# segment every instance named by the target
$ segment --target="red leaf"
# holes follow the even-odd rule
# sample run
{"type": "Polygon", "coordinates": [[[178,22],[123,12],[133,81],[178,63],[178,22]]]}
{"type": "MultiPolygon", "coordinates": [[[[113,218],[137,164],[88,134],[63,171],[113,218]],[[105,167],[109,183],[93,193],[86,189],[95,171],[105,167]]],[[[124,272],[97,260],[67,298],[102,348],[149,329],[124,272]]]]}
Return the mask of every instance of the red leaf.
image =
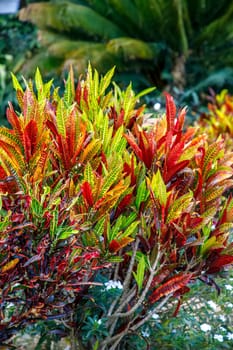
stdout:
{"type": "Polygon", "coordinates": [[[18,116],[16,114],[11,103],[9,103],[9,107],[6,112],[8,121],[19,136],[21,136],[21,141],[22,139],[22,131],[18,116]]]}
{"type": "Polygon", "coordinates": [[[165,93],[166,101],[166,111],[167,125],[167,129],[168,131],[173,130],[174,126],[174,122],[176,114],[176,108],[173,97],[170,94],[166,93],[165,93]]]}
{"type": "Polygon", "coordinates": [[[116,130],[123,124],[124,120],[124,116],[125,112],[123,108],[121,108],[120,112],[117,118],[116,124],[114,125],[114,129],[116,130]]]}
{"type": "Polygon", "coordinates": [[[83,196],[86,203],[89,207],[92,207],[94,203],[92,192],[91,186],[90,186],[89,182],[85,181],[87,182],[84,182],[81,186],[83,196]]]}
{"type": "MultiPolygon", "coordinates": [[[[184,124],[186,113],[186,108],[184,108],[179,112],[175,126],[176,133],[179,134],[176,136],[178,136],[182,135],[181,131],[182,131],[184,124]]],[[[177,137],[176,140],[177,141],[178,141],[177,137]]]]}
{"type": "Polygon", "coordinates": [[[159,287],[153,292],[149,298],[150,303],[154,303],[163,297],[175,292],[184,287],[190,280],[192,276],[192,274],[190,273],[189,274],[175,275],[177,276],[173,277],[165,283],[159,287]]]}
{"type": "Polygon", "coordinates": [[[179,159],[183,151],[184,147],[184,142],[181,142],[172,147],[167,155],[167,160],[166,162],[167,168],[172,168],[176,163],[179,159]]]}
{"type": "Polygon", "coordinates": [[[87,252],[82,255],[82,258],[86,261],[88,261],[95,258],[99,258],[100,257],[100,253],[98,251],[94,251],[92,252],[87,252]]]}
{"type": "Polygon", "coordinates": [[[83,95],[83,99],[86,103],[86,104],[88,108],[88,100],[89,92],[87,87],[85,86],[84,85],[83,95]]]}
{"type": "Polygon", "coordinates": [[[154,277],[151,284],[151,288],[154,288],[155,287],[162,282],[169,276],[170,272],[170,270],[165,268],[166,269],[164,269],[158,274],[154,277]]]}
{"type": "Polygon", "coordinates": [[[182,161],[175,165],[172,166],[174,167],[169,167],[167,171],[166,172],[163,177],[166,184],[171,179],[173,175],[174,175],[178,172],[183,169],[189,164],[189,160],[185,160],[183,161],[182,161]]]}
{"type": "Polygon", "coordinates": [[[79,81],[77,86],[75,95],[75,99],[79,106],[80,106],[81,99],[82,93],[82,91],[81,82],[79,81]]]}
{"type": "Polygon", "coordinates": [[[124,136],[129,144],[132,148],[134,152],[140,160],[143,160],[142,153],[142,151],[137,144],[132,134],[131,133],[128,135],[125,134],[124,136]]]}
{"type": "Polygon", "coordinates": [[[210,274],[215,273],[221,270],[223,266],[225,266],[233,264],[233,256],[229,255],[223,255],[219,256],[212,262],[207,271],[210,274]]]}
{"type": "Polygon", "coordinates": [[[7,177],[7,174],[2,166],[0,164],[0,178],[1,180],[6,178],[4,177],[7,177]]]}
{"type": "Polygon", "coordinates": [[[121,201],[118,206],[116,211],[115,218],[119,216],[125,208],[127,206],[130,204],[132,197],[132,193],[128,194],[121,200],[121,201]]]}
{"type": "Polygon", "coordinates": [[[37,135],[38,131],[36,122],[34,120],[30,120],[25,129],[23,134],[24,146],[25,153],[27,162],[28,162],[36,150],[37,140],[37,135]]]}

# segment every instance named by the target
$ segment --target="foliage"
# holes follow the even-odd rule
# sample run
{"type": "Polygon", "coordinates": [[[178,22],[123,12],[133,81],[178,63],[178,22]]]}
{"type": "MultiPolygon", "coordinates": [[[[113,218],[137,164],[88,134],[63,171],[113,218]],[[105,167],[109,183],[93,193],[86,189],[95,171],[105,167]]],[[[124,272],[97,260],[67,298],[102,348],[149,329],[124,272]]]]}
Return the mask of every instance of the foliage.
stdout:
{"type": "Polygon", "coordinates": [[[222,90],[220,94],[216,95],[213,90],[212,93],[209,97],[208,111],[200,116],[198,123],[200,129],[200,133],[204,131],[208,136],[209,140],[216,140],[220,135],[225,139],[226,145],[229,150],[233,150],[232,136],[233,138],[233,96],[229,94],[227,90],[222,90]]]}
{"type": "MultiPolygon", "coordinates": [[[[233,284],[232,271],[229,271],[216,278],[216,282],[221,291],[219,295],[213,286],[207,289],[200,281],[190,286],[190,290],[189,294],[184,295],[183,303],[177,316],[174,318],[167,308],[162,309],[161,312],[153,314],[151,319],[142,327],[138,337],[130,336],[130,348],[137,349],[145,350],[150,343],[150,349],[154,350],[160,347],[165,350],[170,349],[179,350],[197,348],[208,350],[214,350],[231,349],[233,340],[232,315],[232,310],[233,306],[232,302],[233,284]]],[[[57,349],[62,349],[71,347],[70,338],[66,338],[58,342],[58,331],[62,332],[64,325],[60,324],[59,326],[53,321],[45,321],[38,321],[35,325],[28,325],[24,331],[19,332],[16,336],[14,343],[18,348],[24,346],[25,350],[33,349],[38,350],[42,349],[44,344],[47,346],[53,346],[57,349]]],[[[114,298],[118,296],[121,291],[119,283],[110,283],[103,279],[102,282],[107,282],[106,287],[99,290],[99,288],[92,289],[92,295],[98,305],[106,307],[111,303],[114,298]]],[[[121,346],[127,349],[127,340],[121,346]]],[[[86,334],[84,328],[83,333],[84,338],[86,334]]]]}
{"type": "Polygon", "coordinates": [[[36,31],[35,26],[29,23],[23,23],[19,21],[16,15],[1,15],[0,18],[0,124],[6,124],[6,119],[4,118],[7,106],[9,101],[16,103],[15,94],[13,93],[11,81],[9,72],[11,71],[15,72],[18,71],[25,61],[30,58],[30,54],[37,46],[36,31]]]}
{"type": "MultiPolygon", "coordinates": [[[[39,320],[60,320],[83,348],[106,349],[119,349],[130,333],[137,334],[150,318],[171,300],[178,300],[178,305],[173,312],[177,313],[183,297],[198,278],[207,283],[213,280],[211,275],[233,263],[232,244],[229,238],[232,227],[232,198],[222,196],[232,185],[232,153],[225,153],[224,142],[220,139],[209,144],[205,135],[195,136],[195,127],[183,131],[186,109],[177,111],[172,97],[166,93],[166,114],[155,120],[154,125],[146,129],[143,124],[143,107],[137,107],[137,99],[154,89],[149,89],[135,95],[130,84],[124,92],[115,84],[110,88],[114,68],[102,77],[89,65],[86,79],[80,78],[76,87],[72,69],[67,79],[64,92],[60,97],[58,88],[52,89],[52,81],[44,83],[38,69],[34,81],[28,81],[24,90],[13,74],[13,82],[21,111],[16,113],[11,103],[7,111],[7,117],[12,129],[0,127],[0,171],[1,209],[0,244],[1,340],[6,341],[20,329],[39,320]],[[96,293],[102,294],[103,289],[105,294],[97,302],[96,293]],[[117,286],[118,292],[111,293],[112,286],[117,286]]],[[[63,337],[64,332],[57,331],[63,337]]]]}
{"type": "Polygon", "coordinates": [[[173,94],[181,95],[185,86],[187,91],[187,98],[191,98],[210,86],[218,87],[227,86],[232,87],[233,66],[232,57],[232,41],[233,23],[232,19],[233,5],[228,1],[179,0],[175,1],[165,0],[124,0],[119,1],[111,0],[76,0],[72,1],[52,0],[51,1],[32,4],[20,11],[20,20],[33,22],[39,29],[39,39],[41,43],[47,50],[45,55],[43,49],[25,63],[24,73],[32,72],[38,64],[43,71],[50,71],[61,72],[72,64],[79,74],[84,72],[88,61],[101,72],[105,72],[115,64],[121,74],[120,81],[131,80],[142,86],[153,84],[162,90],[167,85],[175,87],[173,94]]]}

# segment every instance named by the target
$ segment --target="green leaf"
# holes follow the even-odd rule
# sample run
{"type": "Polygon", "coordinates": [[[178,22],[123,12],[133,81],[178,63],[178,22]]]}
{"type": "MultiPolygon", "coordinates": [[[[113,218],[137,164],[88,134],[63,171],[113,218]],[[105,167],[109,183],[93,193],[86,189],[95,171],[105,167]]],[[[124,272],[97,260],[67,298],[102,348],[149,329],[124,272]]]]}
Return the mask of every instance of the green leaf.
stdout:
{"type": "Polygon", "coordinates": [[[104,232],[104,227],[106,219],[105,215],[104,217],[103,217],[99,220],[95,226],[93,232],[94,230],[95,235],[98,237],[102,236],[104,232]]]}
{"type": "Polygon", "coordinates": [[[115,71],[115,65],[112,69],[107,72],[105,76],[101,78],[99,89],[99,96],[102,96],[105,92],[111,82],[113,76],[115,71]]]}
{"type": "Polygon", "coordinates": [[[112,227],[109,239],[111,241],[116,238],[121,230],[123,220],[123,216],[120,216],[117,220],[113,227],[112,227]]]}
{"type": "Polygon", "coordinates": [[[166,223],[169,223],[174,220],[178,218],[187,208],[191,202],[193,197],[193,194],[190,190],[190,192],[185,194],[176,200],[174,201],[169,210],[168,215],[166,221],[166,223]]]}
{"type": "MultiPolygon", "coordinates": [[[[117,151],[123,139],[124,140],[126,139],[124,138],[123,137],[124,131],[124,127],[125,126],[121,125],[116,132],[113,138],[111,145],[111,151],[117,151]]],[[[127,143],[128,142],[124,143],[127,144],[127,143]]]]}
{"type": "Polygon", "coordinates": [[[107,148],[108,144],[108,140],[109,124],[109,120],[107,116],[108,115],[103,115],[103,113],[101,109],[99,112],[99,115],[100,113],[102,118],[100,126],[100,135],[103,145],[103,149],[105,153],[107,148]]]}
{"type": "Polygon", "coordinates": [[[16,76],[11,72],[11,75],[14,89],[17,91],[19,90],[19,91],[23,92],[23,90],[16,76]]]}
{"type": "Polygon", "coordinates": [[[127,217],[123,217],[122,228],[123,230],[127,228],[137,217],[137,214],[134,212],[133,212],[127,217]]]}
{"type": "Polygon", "coordinates": [[[88,162],[85,167],[84,172],[84,181],[87,181],[91,186],[92,187],[94,186],[95,178],[94,173],[93,175],[93,170],[90,163],[88,162]]]}
{"type": "Polygon", "coordinates": [[[208,239],[206,241],[201,247],[201,255],[204,256],[210,249],[216,245],[216,236],[213,236],[208,239]]]}
{"type": "Polygon", "coordinates": [[[115,161],[115,166],[113,166],[111,171],[105,178],[104,183],[101,190],[100,195],[100,197],[104,196],[104,195],[117,180],[119,175],[122,171],[122,166],[121,162],[120,164],[116,162],[115,161]]]}
{"type": "Polygon", "coordinates": [[[139,221],[134,221],[136,222],[132,222],[125,231],[121,234],[119,238],[123,238],[125,237],[132,236],[134,233],[139,224],[139,221]]]}
{"type": "Polygon", "coordinates": [[[52,218],[50,222],[50,235],[52,241],[56,235],[57,228],[58,224],[58,208],[56,207],[52,213],[52,218]]]}
{"type": "Polygon", "coordinates": [[[33,214],[38,217],[41,217],[43,214],[43,208],[41,204],[37,199],[33,198],[31,202],[31,206],[33,214]]]}
{"type": "Polygon", "coordinates": [[[155,195],[159,202],[162,206],[165,206],[167,201],[167,195],[166,186],[162,177],[159,168],[156,173],[157,174],[153,174],[153,177],[151,183],[151,187],[155,195]]]}
{"type": "Polygon", "coordinates": [[[157,88],[155,87],[150,87],[148,88],[143,90],[136,95],[135,98],[137,100],[143,96],[148,94],[152,92],[157,88]]]}
{"type": "Polygon", "coordinates": [[[73,229],[71,227],[67,227],[63,229],[62,229],[60,233],[58,228],[57,240],[62,240],[67,239],[73,235],[77,234],[81,231],[73,229]]]}
{"type": "Polygon", "coordinates": [[[41,97],[41,93],[43,92],[43,82],[41,74],[39,69],[37,66],[35,77],[35,83],[38,94],[38,100],[40,95],[41,97]]]}
{"type": "Polygon", "coordinates": [[[57,117],[56,122],[57,120],[57,128],[59,133],[64,137],[66,137],[66,116],[67,110],[65,108],[63,99],[60,99],[58,103],[56,117],[57,117]]]}
{"type": "Polygon", "coordinates": [[[137,273],[133,272],[134,277],[136,281],[139,291],[140,292],[142,288],[144,279],[145,270],[146,264],[144,254],[140,259],[137,268],[137,273]]]}
{"type": "Polygon", "coordinates": [[[107,261],[113,263],[119,263],[125,260],[124,259],[124,258],[120,256],[111,256],[107,258],[107,261]]]}
{"type": "Polygon", "coordinates": [[[73,70],[71,66],[70,71],[65,85],[64,98],[64,102],[69,106],[71,105],[74,100],[75,89],[74,88],[74,83],[73,70]]]}
{"type": "Polygon", "coordinates": [[[138,211],[142,202],[146,201],[147,197],[148,199],[149,192],[147,188],[145,180],[143,180],[138,187],[136,196],[135,203],[137,209],[138,211]]]}

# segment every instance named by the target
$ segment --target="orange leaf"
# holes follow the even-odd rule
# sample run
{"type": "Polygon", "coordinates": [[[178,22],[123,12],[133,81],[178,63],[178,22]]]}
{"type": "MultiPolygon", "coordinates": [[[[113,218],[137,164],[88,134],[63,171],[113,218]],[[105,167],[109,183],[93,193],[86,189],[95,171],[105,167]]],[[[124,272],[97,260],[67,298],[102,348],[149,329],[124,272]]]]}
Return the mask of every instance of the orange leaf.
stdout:
{"type": "Polygon", "coordinates": [[[16,259],[14,259],[8,262],[7,264],[2,267],[1,272],[4,273],[12,269],[18,264],[19,260],[17,257],[16,259]]]}
{"type": "Polygon", "coordinates": [[[110,251],[115,253],[119,251],[119,250],[127,245],[131,242],[135,240],[134,239],[129,237],[125,237],[119,240],[112,240],[109,245],[109,249],[110,251]]]}

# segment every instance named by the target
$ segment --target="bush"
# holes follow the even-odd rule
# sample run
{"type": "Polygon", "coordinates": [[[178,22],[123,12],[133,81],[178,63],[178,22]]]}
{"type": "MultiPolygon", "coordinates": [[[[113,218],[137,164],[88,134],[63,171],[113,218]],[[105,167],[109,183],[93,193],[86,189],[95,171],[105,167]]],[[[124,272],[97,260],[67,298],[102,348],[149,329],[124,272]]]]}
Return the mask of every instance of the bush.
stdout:
{"type": "Polygon", "coordinates": [[[89,66],[86,79],[80,79],[75,89],[72,70],[67,80],[64,93],[60,98],[58,88],[52,88],[52,81],[44,83],[38,69],[35,76],[35,83],[28,81],[24,91],[14,75],[13,81],[21,111],[17,114],[12,106],[8,107],[7,118],[13,129],[0,127],[0,170],[1,210],[0,239],[1,341],[8,341],[15,332],[41,320],[50,321],[56,320],[54,331],[61,336],[71,333],[73,342],[78,342],[82,348],[113,349],[130,346],[130,333],[145,338],[139,331],[165,305],[170,306],[176,315],[183,298],[198,278],[206,283],[214,282],[211,276],[233,262],[232,247],[229,237],[232,226],[233,200],[222,195],[232,186],[232,153],[226,153],[221,138],[209,145],[205,135],[195,136],[195,128],[189,128],[184,132],[185,109],[177,112],[171,95],[166,95],[166,114],[157,119],[152,127],[145,129],[143,123],[143,107],[137,107],[137,100],[151,89],[135,95],[130,85],[124,92],[113,82],[113,88],[109,88],[114,68],[102,78],[89,66]],[[178,301],[174,311],[172,300],[178,301]]]}
{"type": "Polygon", "coordinates": [[[226,146],[229,150],[233,149],[232,137],[233,135],[233,128],[232,124],[233,118],[233,96],[226,90],[222,90],[220,94],[215,94],[215,92],[211,90],[212,94],[207,98],[210,100],[208,106],[208,110],[206,113],[202,113],[198,121],[197,125],[199,125],[200,134],[204,131],[208,136],[208,140],[215,140],[219,137],[223,138],[226,144],[226,146]]]}

